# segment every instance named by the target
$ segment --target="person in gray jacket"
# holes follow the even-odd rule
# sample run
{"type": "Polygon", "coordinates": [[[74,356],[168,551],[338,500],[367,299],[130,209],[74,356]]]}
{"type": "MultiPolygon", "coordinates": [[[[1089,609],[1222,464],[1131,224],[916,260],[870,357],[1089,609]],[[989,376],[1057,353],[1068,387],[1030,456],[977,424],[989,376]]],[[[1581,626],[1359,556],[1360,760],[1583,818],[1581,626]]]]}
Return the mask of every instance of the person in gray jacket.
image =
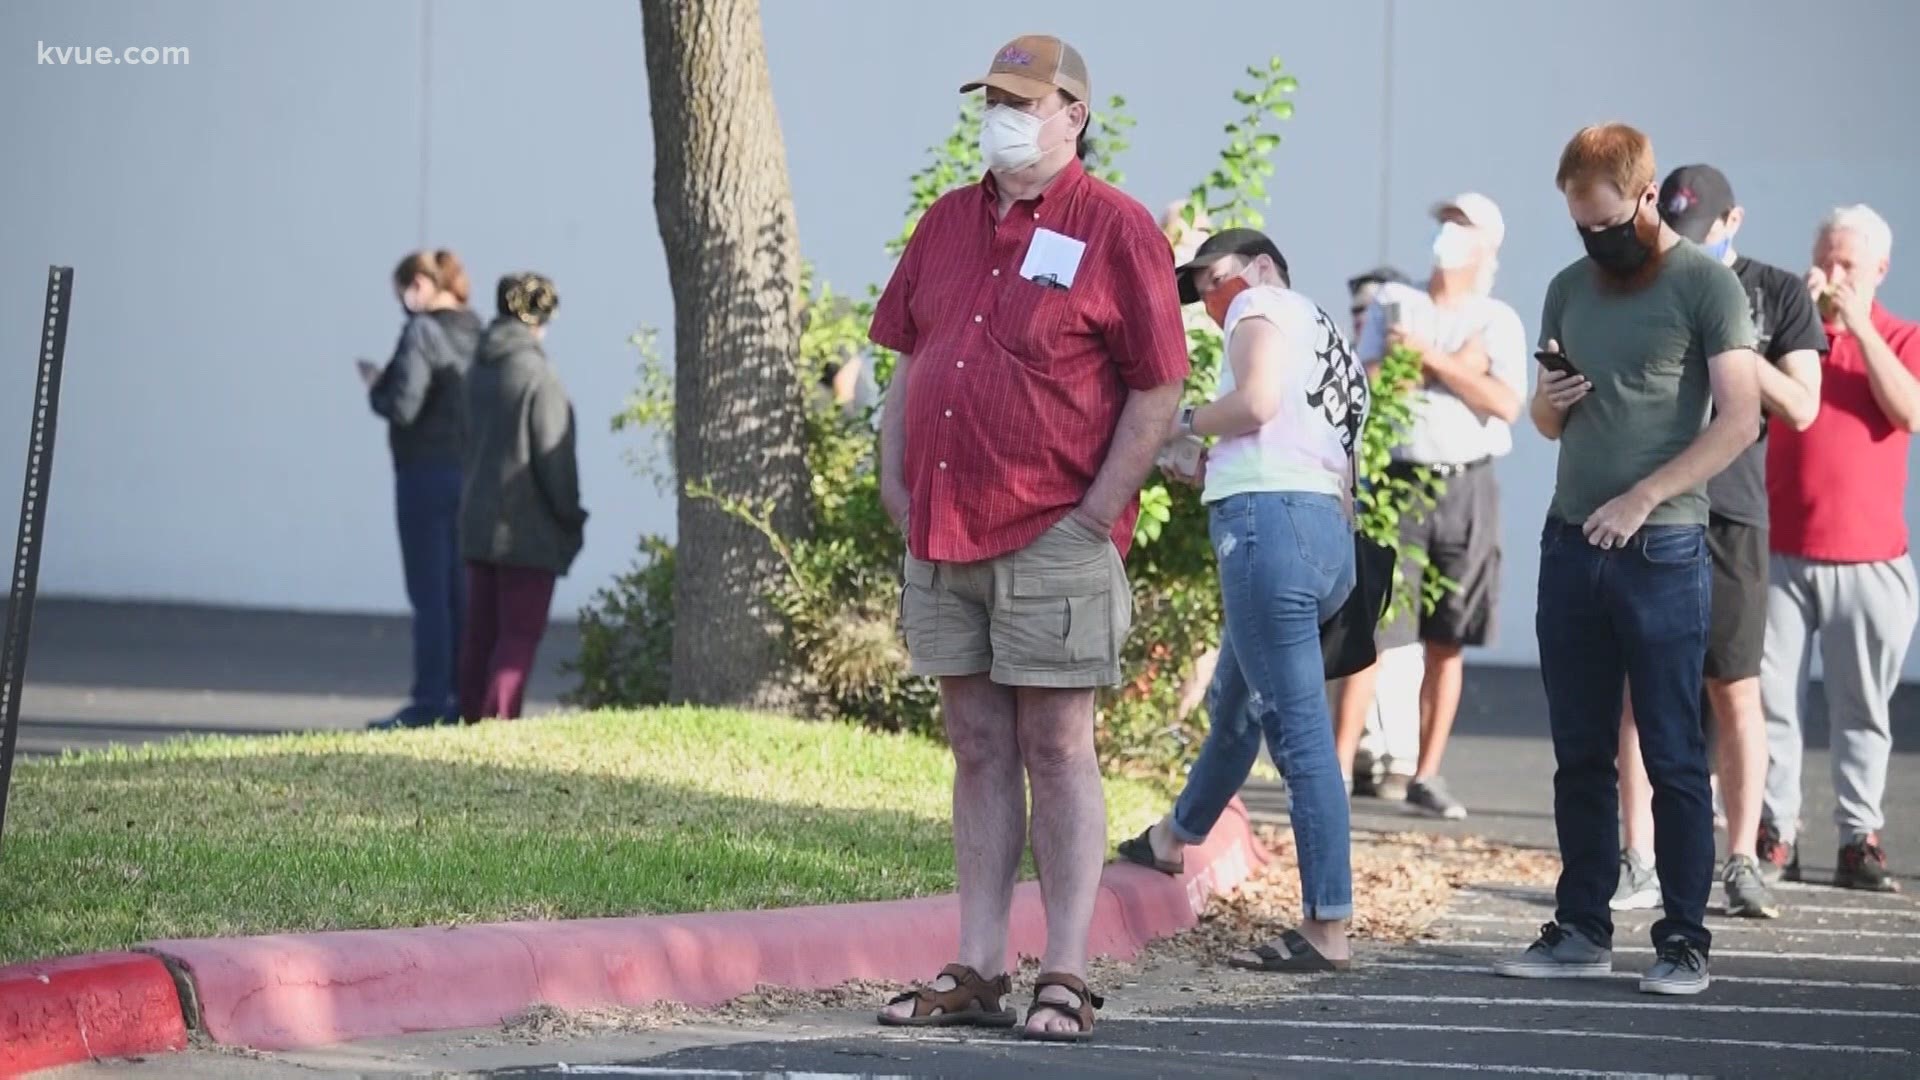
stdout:
{"type": "Polygon", "coordinates": [[[545,329],[560,301],[551,281],[536,273],[503,276],[497,290],[498,316],[486,330],[468,380],[470,432],[460,530],[462,555],[466,559],[469,603],[461,654],[460,707],[466,721],[520,716],[525,684],[546,626],[555,580],[569,569],[581,547],[587,513],[580,500],[572,407],[541,345],[545,329]]]}
{"type": "Polygon", "coordinates": [[[413,681],[408,704],[390,717],[370,725],[376,729],[410,728],[458,721],[457,644],[464,618],[465,592],[459,552],[458,521],[466,431],[466,374],[482,331],[481,320],[468,307],[468,276],[451,250],[416,252],[405,257],[394,270],[393,285],[407,317],[392,358],[383,368],[365,360],[358,362],[372,411],[386,421],[395,475],[397,519],[405,582],[412,611],[413,681]]]}

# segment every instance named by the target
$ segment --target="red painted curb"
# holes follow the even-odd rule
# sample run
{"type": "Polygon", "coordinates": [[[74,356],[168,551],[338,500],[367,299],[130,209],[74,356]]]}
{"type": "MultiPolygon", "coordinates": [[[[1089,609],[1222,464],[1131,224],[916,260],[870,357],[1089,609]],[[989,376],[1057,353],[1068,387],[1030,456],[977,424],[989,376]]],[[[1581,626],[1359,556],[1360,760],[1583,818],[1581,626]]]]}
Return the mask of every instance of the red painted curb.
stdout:
{"type": "MultiPolygon", "coordinates": [[[[152,943],[146,947],[178,961],[193,976],[204,1030],[218,1042],[272,1051],[414,1032],[488,1026],[531,1005],[637,1007],[664,1000],[711,1006],[766,984],[819,989],[854,979],[905,981],[926,977],[951,960],[957,947],[957,898],[948,897],[763,911],[491,925],[459,928],[337,932],[152,943]]],[[[1190,872],[1177,879],[1127,864],[1106,868],[1090,942],[1093,954],[1129,958],[1150,941],[1192,927],[1210,895],[1234,888],[1265,858],[1237,799],[1205,845],[1187,851],[1190,872]]],[[[1037,955],[1044,943],[1044,919],[1037,884],[1017,888],[1010,925],[1012,954],[1037,955]]]]}
{"type": "Polygon", "coordinates": [[[35,1070],[101,1058],[130,1056],[183,1049],[188,1039],[175,984],[163,963],[154,957],[129,953],[106,953],[0,967],[0,1077],[13,1077],[35,1070]]]}

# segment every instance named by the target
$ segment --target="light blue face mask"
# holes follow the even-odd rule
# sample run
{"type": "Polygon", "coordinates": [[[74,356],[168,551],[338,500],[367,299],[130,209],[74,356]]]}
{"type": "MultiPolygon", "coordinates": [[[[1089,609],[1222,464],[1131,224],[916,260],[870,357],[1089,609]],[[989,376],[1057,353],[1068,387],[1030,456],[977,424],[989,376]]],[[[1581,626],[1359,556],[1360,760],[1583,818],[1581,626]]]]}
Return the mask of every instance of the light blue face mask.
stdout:
{"type": "Polygon", "coordinates": [[[1724,261],[1727,254],[1731,247],[1732,237],[1728,235],[1713,243],[1703,243],[1699,245],[1701,249],[1717,261],[1724,261]]]}

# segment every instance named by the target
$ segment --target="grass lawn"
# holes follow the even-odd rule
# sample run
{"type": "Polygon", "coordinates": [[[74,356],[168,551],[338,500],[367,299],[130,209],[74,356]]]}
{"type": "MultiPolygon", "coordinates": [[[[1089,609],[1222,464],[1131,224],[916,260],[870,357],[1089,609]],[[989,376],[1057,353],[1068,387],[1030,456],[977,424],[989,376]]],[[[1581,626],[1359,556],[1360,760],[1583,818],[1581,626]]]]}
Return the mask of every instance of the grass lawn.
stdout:
{"type": "MultiPolygon", "coordinates": [[[[195,739],[18,764],[0,859],[0,962],[120,947],[155,938],[774,907],[939,893],[953,889],[949,820],[951,764],[945,748],[929,741],[735,712],[666,710],[580,715],[418,732],[195,739]]],[[[1165,796],[1143,784],[1109,781],[1109,814],[1114,838],[1134,832],[1165,807],[1165,796]]]]}

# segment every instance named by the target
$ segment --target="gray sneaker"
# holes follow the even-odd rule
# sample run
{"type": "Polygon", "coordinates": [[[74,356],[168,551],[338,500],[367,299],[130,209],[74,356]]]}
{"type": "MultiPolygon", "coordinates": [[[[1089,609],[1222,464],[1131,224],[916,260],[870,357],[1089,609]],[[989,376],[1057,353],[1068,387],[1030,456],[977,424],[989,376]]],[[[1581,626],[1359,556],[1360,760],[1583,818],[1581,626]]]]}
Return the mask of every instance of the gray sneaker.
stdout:
{"type": "Polygon", "coordinates": [[[1514,978],[1547,979],[1605,977],[1612,972],[1611,950],[1596,944],[1579,932],[1567,930],[1556,923],[1548,923],[1542,927],[1539,939],[1518,957],[1494,962],[1493,969],[1496,975],[1514,978]]]}
{"type": "Polygon", "coordinates": [[[1757,861],[1749,856],[1737,855],[1728,859],[1723,870],[1723,883],[1727,898],[1727,911],[1730,916],[1766,919],[1778,918],[1780,910],[1771,891],[1762,879],[1757,861]]]}
{"type": "Polygon", "coordinates": [[[1642,860],[1638,853],[1629,850],[1622,853],[1617,890],[1609,905],[1613,911],[1651,910],[1661,908],[1663,901],[1662,888],[1656,871],[1652,865],[1642,860]]]}
{"type": "Polygon", "coordinates": [[[1671,937],[1658,948],[1656,962],[1642,977],[1638,988],[1644,993],[1683,996],[1699,994],[1710,986],[1707,956],[1685,938],[1671,937]]]}
{"type": "Polygon", "coordinates": [[[1460,820],[1468,817],[1466,808],[1450,794],[1443,779],[1437,775],[1424,779],[1413,779],[1407,786],[1405,799],[1408,803],[1430,814],[1449,820],[1460,820]]]}
{"type": "Polygon", "coordinates": [[[1402,801],[1406,799],[1411,785],[1411,778],[1403,774],[1389,772],[1377,781],[1375,789],[1376,797],[1382,800],[1393,801],[1402,801]]]}

